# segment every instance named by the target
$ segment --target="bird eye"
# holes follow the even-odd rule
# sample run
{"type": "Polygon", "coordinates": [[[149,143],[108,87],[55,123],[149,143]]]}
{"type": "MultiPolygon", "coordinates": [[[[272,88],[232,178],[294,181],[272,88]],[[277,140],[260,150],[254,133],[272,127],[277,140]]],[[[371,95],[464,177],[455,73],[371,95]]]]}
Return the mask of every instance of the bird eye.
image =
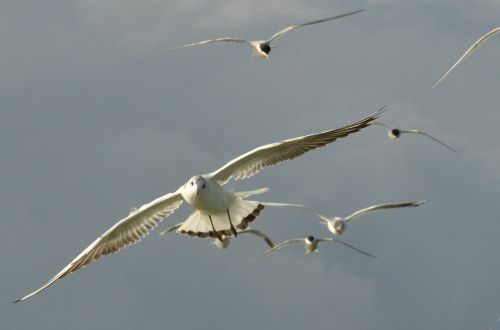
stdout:
{"type": "Polygon", "coordinates": [[[202,188],[204,189],[206,186],[205,182],[204,184],[203,182],[202,188]]]}
{"type": "Polygon", "coordinates": [[[193,181],[190,182],[191,184],[192,187],[194,184],[194,182],[193,181]]]}

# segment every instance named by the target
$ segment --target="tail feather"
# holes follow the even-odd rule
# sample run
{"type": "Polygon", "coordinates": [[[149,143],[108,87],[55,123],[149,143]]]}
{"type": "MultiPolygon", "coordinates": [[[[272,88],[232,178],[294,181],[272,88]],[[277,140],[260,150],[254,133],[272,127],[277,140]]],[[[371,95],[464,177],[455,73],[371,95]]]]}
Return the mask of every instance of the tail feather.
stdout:
{"type": "MultiPolygon", "coordinates": [[[[209,237],[217,237],[217,236],[213,229],[213,226],[219,235],[232,236],[233,234],[230,225],[228,216],[226,212],[219,213],[210,215],[213,225],[210,222],[209,214],[199,210],[195,210],[178,229],[177,233],[204,238],[209,237]]],[[[247,228],[249,223],[255,220],[259,215],[264,206],[258,202],[244,200],[241,198],[237,197],[232,203],[229,209],[229,213],[231,217],[231,221],[234,226],[239,229],[243,229],[247,228]]]]}

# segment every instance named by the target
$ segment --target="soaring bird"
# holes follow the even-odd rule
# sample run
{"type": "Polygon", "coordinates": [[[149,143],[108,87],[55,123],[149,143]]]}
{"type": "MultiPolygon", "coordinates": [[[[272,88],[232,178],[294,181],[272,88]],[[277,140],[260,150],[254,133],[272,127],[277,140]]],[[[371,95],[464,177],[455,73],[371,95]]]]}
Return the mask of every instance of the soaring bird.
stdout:
{"type": "Polygon", "coordinates": [[[266,40],[247,40],[239,38],[231,37],[225,37],[213,39],[206,40],[184,45],[179,46],[171,48],[172,49],[184,48],[189,47],[209,44],[214,43],[229,42],[233,43],[246,44],[250,45],[252,49],[252,54],[260,57],[264,59],[268,59],[270,51],[275,47],[271,44],[281,37],[286,33],[301,27],[312,25],[324,22],[329,21],[359,13],[365,10],[365,9],[355,11],[331,17],[316,20],[296,25],[292,25],[285,28],[275,33],[269,38],[266,40]]]}
{"type": "Polygon", "coordinates": [[[427,133],[417,129],[403,129],[392,127],[386,124],[379,122],[374,122],[373,124],[380,126],[386,127],[388,130],[388,137],[396,142],[399,142],[400,138],[401,135],[405,133],[414,134],[425,136],[438,143],[450,150],[454,152],[458,153],[458,150],[446,144],[427,133]]]}
{"type": "Polygon", "coordinates": [[[291,244],[303,244],[307,254],[314,252],[318,252],[318,246],[320,242],[338,243],[363,254],[372,257],[377,257],[374,255],[359,249],[349,244],[334,238],[316,238],[313,236],[307,236],[306,238],[302,238],[290,239],[277,244],[273,247],[261,254],[262,257],[274,251],[279,250],[284,247],[291,244]]]}
{"type": "Polygon", "coordinates": [[[170,215],[185,201],[195,210],[179,228],[179,233],[201,237],[216,237],[222,241],[222,235],[229,236],[233,235],[237,236],[237,229],[245,229],[249,223],[258,217],[264,207],[261,203],[244,199],[245,193],[237,193],[226,190],[223,186],[231,179],[244,179],[254,175],[264,168],[288,160],[298,157],[311,150],[317,149],[369,126],[382,114],[384,106],[376,112],[356,122],[340,128],[290,139],[258,147],[232,160],[213,172],[201,175],[195,175],[174,192],[169,193],[130,211],[129,215],[115,224],[101,235],[49,281],[33,292],[15,301],[22,301],[40,292],[58,280],[82,268],[103,255],[114,253],[127,246],[138,241],[153,229],[165,218],[170,215]]]}
{"type": "Polygon", "coordinates": [[[349,215],[345,217],[329,217],[317,211],[304,206],[299,204],[277,203],[268,203],[270,202],[261,203],[265,206],[269,206],[290,207],[302,209],[313,212],[317,216],[322,220],[323,220],[322,224],[326,226],[333,235],[338,236],[342,235],[346,231],[348,222],[356,218],[366,214],[378,211],[389,209],[411,207],[416,207],[421,205],[425,203],[425,199],[420,201],[400,203],[390,203],[374,205],[358,210],[349,215]]]}

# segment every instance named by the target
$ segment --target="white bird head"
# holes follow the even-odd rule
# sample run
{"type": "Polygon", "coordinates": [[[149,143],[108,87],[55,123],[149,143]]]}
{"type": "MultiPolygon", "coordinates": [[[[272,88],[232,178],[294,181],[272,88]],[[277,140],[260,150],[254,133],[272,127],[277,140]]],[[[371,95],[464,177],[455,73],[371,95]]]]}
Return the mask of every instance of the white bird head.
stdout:
{"type": "Polygon", "coordinates": [[[331,222],[331,226],[330,227],[330,222],[328,226],[333,235],[341,235],[345,232],[346,228],[346,223],[343,219],[337,217],[331,222]]]}
{"type": "Polygon", "coordinates": [[[199,175],[192,177],[189,181],[185,183],[182,190],[182,194],[184,198],[188,201],[193,200],[197,198],[199,194],[203,193],[207,188],[207,184],[206,179],[202,176],[199,175]]]}

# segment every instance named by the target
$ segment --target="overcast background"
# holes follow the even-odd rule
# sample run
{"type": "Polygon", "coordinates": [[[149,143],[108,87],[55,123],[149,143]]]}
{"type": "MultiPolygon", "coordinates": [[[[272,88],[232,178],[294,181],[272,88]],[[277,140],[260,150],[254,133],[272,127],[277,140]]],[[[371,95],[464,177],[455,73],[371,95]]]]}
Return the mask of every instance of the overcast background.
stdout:
{"type": "MultiPolygon", "coordinates": [[[[492,38],[436,89],[430,88],[472,42],[500,23],[499,0],[400,0],[308,1],[293,0],[185,1],[143,0],[74,0],[34,1],[1,0],[0,5],[0,261],[0,329],[246,329],[500,329],[500,226],[498,199],[500,195],[500,92],[500,38],[492,38]],[[177,188],[193,175],[209,172],[256,146],[351,123],[385,105],[389,108],[380,120],[389,124],[422,129],[460,150],[459,155],[419,136],[404,136],[399,145],[389,140],[383,127],[372,127],[301,158],[267,169],[249,180],[232,182],[229,187],[242,191],[269,186],[269,193],[255,197],[263,201],[302,203],[331,215],[346,215],[355,210],[376,203],[429,200],[423,207],[374,214],[351,223],[343,240],[379,256],[375,260],[336,245],[322,245],[319,253],[306,256],[299,245],[251,262],[267,247],[260,240],[246,236],[236,239],[227,250],[219,251],[206,240],[174,235],[159,238],[158,231],[185,219],[191,210],[185,205],[140,243],[101,260],[59,282],[29,301],[14,305],[10,302],[42,285],[104,231],[127,214],[130,207],[139,206],[177,188]],[[218,45],[169,51],[171,46],[221,36],[237,36],[250,39],[266,38],[287,25],[364,8],[367,12],[293,32],[280,39],[268,62],[251,56],[248,46],[218,45]]],[[[253,227],[264,231],[277,241],[309,235],[329,236],[314,216],[295,210],[266,208],[253,227]]]]}

